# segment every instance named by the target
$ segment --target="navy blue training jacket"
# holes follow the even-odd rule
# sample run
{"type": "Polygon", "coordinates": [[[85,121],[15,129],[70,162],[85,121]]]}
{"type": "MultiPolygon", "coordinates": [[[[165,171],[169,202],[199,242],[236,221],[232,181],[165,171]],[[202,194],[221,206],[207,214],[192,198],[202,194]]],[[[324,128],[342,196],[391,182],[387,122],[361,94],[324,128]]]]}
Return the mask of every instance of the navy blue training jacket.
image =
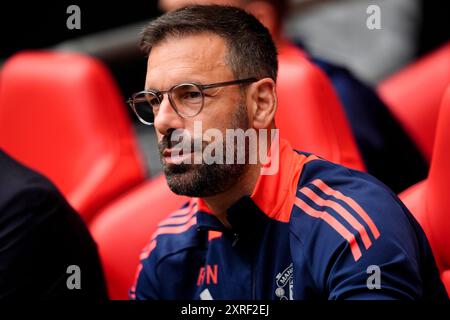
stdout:
{"type": "Polygon", "coordinates": [[[396,195],[370,175],[349,169],[329,162],[310,154],[294,151],[288,142],[282,140],[280,144],[280,167],[277,175],[261,175],[252,195],[244,197],[227,210],[227,216],[232,228],[227,230],[210,211],[202,199],[193,199],[162,222],[142,254],[136,283],[130,291],[130,297],[134,299],[346,299],[448,299],[424,232],[396,195]]]}

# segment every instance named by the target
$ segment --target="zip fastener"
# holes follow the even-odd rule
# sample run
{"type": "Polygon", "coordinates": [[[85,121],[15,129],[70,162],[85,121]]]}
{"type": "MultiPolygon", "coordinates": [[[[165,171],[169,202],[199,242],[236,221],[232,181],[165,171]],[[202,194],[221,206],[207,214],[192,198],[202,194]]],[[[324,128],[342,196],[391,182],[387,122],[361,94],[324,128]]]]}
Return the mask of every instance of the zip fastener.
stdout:
{"type": "MultiPolygon", "coordinates": [[[[256,276],[255,278],[256,268],[255,257],[253,257],[252,260],[251,264],[252,274],[252,300],[256,300],[256,276]]],[[[234,239],[232,243],[232,247],[236,246],[237,243],[239,239],[239,235],[238,233],[234,233],[233,235],[234,239]]]]}
{"type": "Polygon", "coordinates": [[[238,233],[234,233],[233,235],[233,239],[234,238],[232,243],[232,247],[235,247],[239,239],[239,235],[238,233]]]}
{"type": "Polygon", "coordinates": [[[256,300],[256,260],[255,262],[256,253],[253,257],[252,262],[252,300],[256,300]]]}
{"type": "MultiPolygon", "coordinates": [[[[256,300],[256,264],[255,260],[256,254],[254,254],[252,258],[251,266],[252,272],[252,300],[256,300]]],[[[237,243],[239,239],[239,235],[238,233],[234,233],[233,235],[234,239],[232,243],[232,247],[234,247],[237,243]]]]}
{"type": "Polygon", "coordinates": [[[255,241],[255,245],[253,249],[254,250],[252,256],[252,300],[256,300],[256,279],[257,263],[257,259],[260,248],[260,243],[259,243],[255,241]]]}

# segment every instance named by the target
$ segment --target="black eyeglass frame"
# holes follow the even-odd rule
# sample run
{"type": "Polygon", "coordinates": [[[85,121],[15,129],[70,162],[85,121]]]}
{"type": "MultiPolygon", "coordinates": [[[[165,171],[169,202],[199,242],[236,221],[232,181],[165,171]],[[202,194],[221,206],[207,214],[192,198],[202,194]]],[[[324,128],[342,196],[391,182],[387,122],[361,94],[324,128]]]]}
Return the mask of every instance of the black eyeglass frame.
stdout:
{"type": "Polygon", "coordinates": [[[149,122],[143,119],[138,113],[135,106],[135,100],[137,96],[144,94],[151,94],[155,96],[158,100],[159,104],[162,103],[164,94],[167,94],[169,99],[170,105],[179,116],[185,118],[189,118],[194,117],[199,114],[202,110],[204,106],[204,90],[227,86],[236,85],[249,84],[258,81],[258,79],[253,77],[249,78],[229,81],[217,83],[207,84],[201,84],[194,82],[188,82],[182,83],[175,85],[168,90],[161,91],[153,90],[144,90],[133,94],[126,102],[132,109],[138,118],[140,122],[146,125],[153,125],[153,122],[149,122]],[[191,85],[197,87],[202,96],[202,104],[198,111],[192,115],[185,115],[179,112],[172,98],[172,94],[173,90],[184,85],[191,85]]]}

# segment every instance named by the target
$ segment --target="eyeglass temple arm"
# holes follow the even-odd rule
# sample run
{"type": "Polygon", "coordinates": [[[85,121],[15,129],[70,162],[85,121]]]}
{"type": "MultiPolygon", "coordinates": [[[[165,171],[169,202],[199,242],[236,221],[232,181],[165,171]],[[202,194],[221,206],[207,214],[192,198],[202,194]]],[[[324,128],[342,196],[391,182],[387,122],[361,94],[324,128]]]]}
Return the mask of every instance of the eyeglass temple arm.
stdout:
{"type": "MultiPolygon", "coordinates": [[[[258,79],[256,78],[248,78],[246,79],[236,80],[225,82],[211,84],[203,85],[199,85],[200,88],[204,90],[214,88],[226,86],[235,85],[239,84],[250,83],[258,81],[258,79]]],[[[125,102],[130,105],[133,103],[133,98],[129,98],[129,99],[125,102]]],[[[167,91],[162,91],[156,92],[159,94],[165,94],[169,92],[171,90],[165,90],[167,91]]],[[[146,90],[139,92],[140,93],[149,92],[156,93],[154,92],[146,90]]]]}
{"type": "Polygon", "coordinates": [[[217,83],[205,85],[203,85],[199,86],[203,89],[208,89],[226,86],[241,84],[255,82],[259,80],[255,78],[248,78],[246,79],[236,80],[232,81],[217,83]]]}

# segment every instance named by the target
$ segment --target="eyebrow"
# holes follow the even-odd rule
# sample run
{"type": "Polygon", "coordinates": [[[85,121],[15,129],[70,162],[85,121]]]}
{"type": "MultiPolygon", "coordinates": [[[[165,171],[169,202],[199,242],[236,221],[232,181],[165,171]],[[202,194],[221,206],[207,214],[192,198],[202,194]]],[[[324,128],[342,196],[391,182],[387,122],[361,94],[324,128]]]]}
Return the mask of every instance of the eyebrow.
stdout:
{"type": "Polygon", "coordinates": [[[168,88],[163,90],[159,90],[155,88],[149,87],[147,87],[143,90],[148,91],[153,91],[160,92],[167,91],[176,86],[180,84],[187,83],[194,83],[202,85],[202,83],[194,81],[181,81],[183,82],[179,82],[173,85],[168,88]]]}
{"type": "Polygon", "coordinates": [[[167,88],[163,90],[159,90],[155,88],[150,86],[148,87],[144,87],[144,90],[147,91],[164,91],[168,90],[173,87],[180,84],[185,83],[195,83],[200,85],[204,85],[206,81],[206,84],[213,83],[215,82],[209,82],[204,79],[203,80],[197,79],[198,80],[194,79],[190,78],[192,79],[183,79],[185,80],[175,82],[175,84],[173,84],[167,88]]]}

